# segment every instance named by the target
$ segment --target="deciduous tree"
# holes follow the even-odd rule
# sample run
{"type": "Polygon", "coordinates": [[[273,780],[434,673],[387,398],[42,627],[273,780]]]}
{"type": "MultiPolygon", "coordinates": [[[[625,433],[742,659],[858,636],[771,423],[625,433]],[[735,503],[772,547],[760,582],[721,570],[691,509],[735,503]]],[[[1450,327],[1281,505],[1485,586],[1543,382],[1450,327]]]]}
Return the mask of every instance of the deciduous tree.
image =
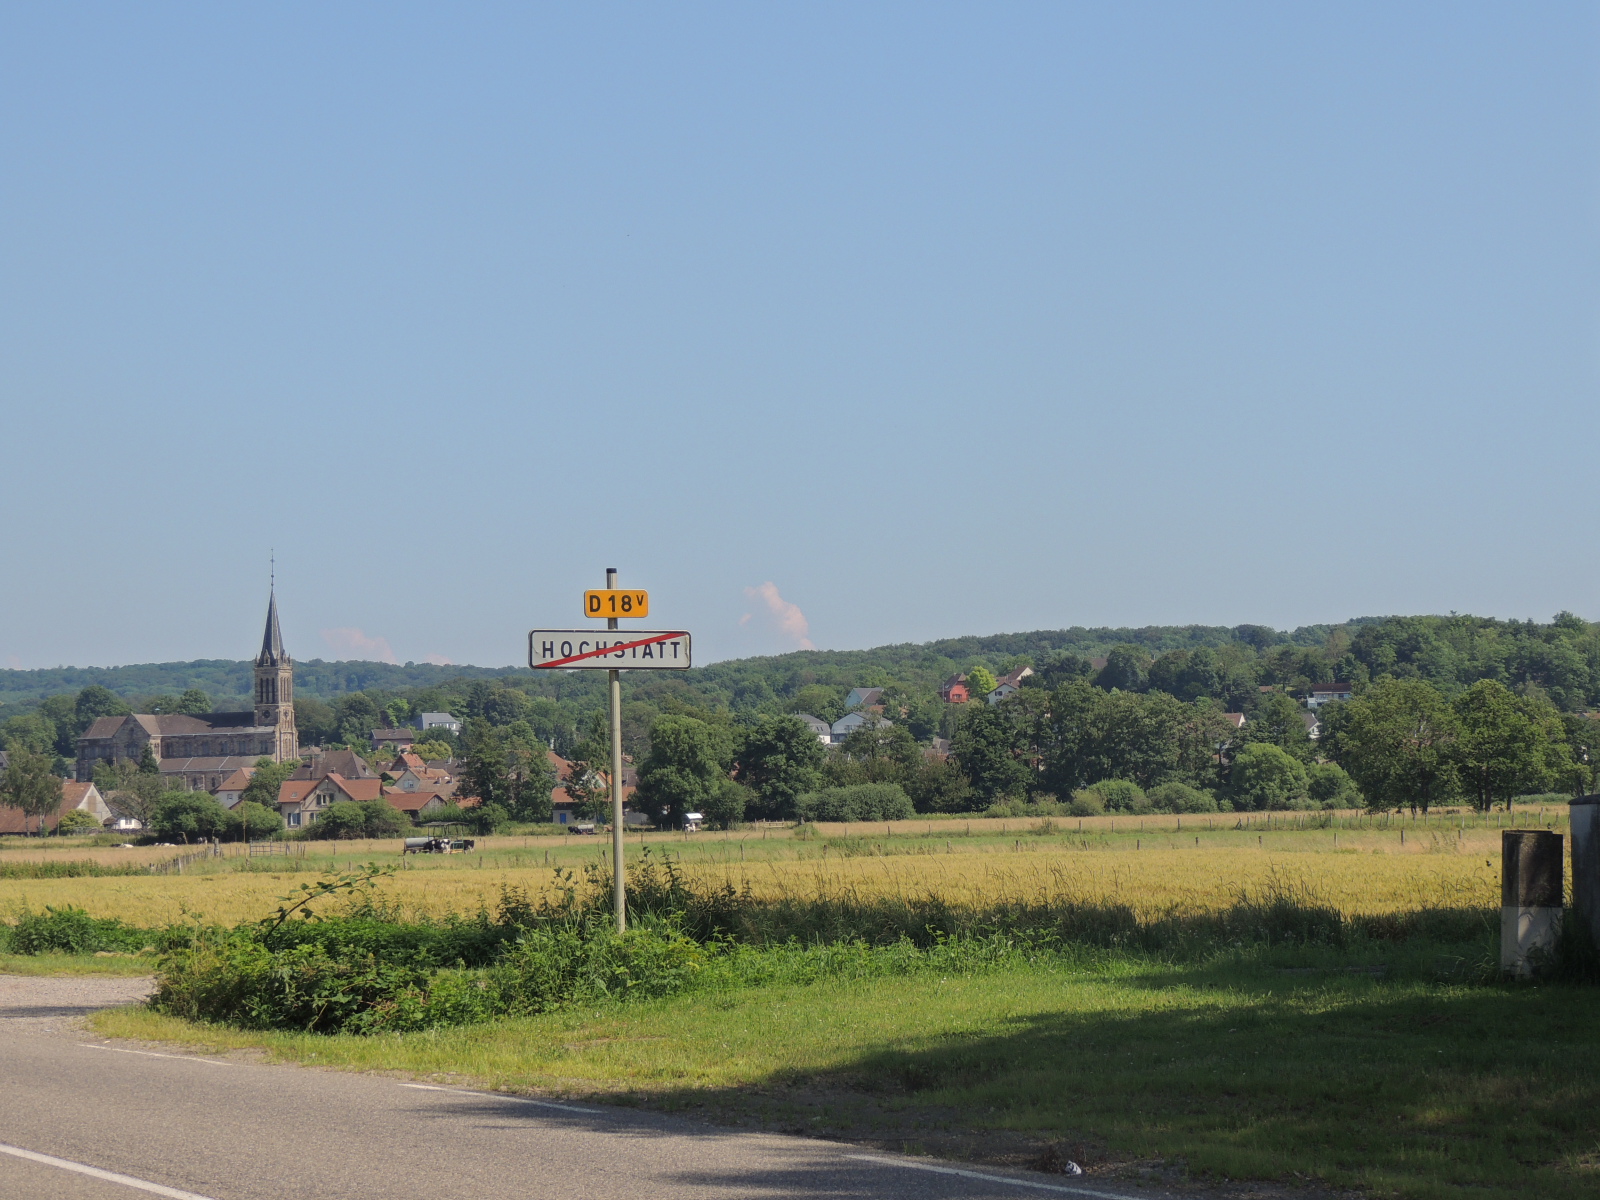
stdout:
{"type": "Polygon", "coordinates": [[[24,830],[28,819],[36,820],[35,832],[42,832],[44,818],[59,807],[63,800],[62,779],[51,770],[52,758],[24,748],[18,748],[8,752],[9,765],[0,779],[0,803],[20,809],[24,816],[24,830]]]}

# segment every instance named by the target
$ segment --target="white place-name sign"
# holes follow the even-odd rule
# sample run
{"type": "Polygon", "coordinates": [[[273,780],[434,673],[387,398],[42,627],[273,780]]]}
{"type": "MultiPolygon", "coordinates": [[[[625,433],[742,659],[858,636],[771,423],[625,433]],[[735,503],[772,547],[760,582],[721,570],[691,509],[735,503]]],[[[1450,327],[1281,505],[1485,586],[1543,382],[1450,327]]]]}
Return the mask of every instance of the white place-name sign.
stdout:
{"type": "Polygon", "coordinates": [[[529,635],[529,666],[536,669],[686,669],[690,667],[691,634],[682,631],[590,630],[532,630],[529,635]]]}

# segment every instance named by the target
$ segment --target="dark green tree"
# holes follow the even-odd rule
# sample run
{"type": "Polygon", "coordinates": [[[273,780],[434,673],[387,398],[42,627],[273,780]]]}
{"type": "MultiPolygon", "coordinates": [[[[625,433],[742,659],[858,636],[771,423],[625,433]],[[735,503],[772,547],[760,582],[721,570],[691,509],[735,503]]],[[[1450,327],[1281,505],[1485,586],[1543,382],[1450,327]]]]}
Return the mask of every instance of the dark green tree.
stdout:
{"type": "Polygon", "coordinates": [[[1509,813],[1514,795],[1542,790],[1561,774],[1566,743],[1558,712],[1548,703],[1520,697],[1495,680],[1479,680],[1457,697],[1452,706],[1459,724],[1452,756],[1468,796],[1476,810],[1487,813],[1495,803],[1503,803],[1509,813]]]}
{"type": "Polygon", "coordinates": [[[721,739],[706,722],[687,716],[662,716],[651,729],[649,752],[639,766],[638,801],[663,824],[678,824],[686,812],[703,811],[708,800],[727,776],[721,756],[721,739]]]}
{"type": "Polygon", "coordinates": [[[1229,780],[1229,795],[1236,810],[1266,810],[1303,808],[1308,805],[1306,768],[1299,760],[1273,744],[1264,742],[1244,746],[1235,757],[1229,780]]]}
{"type": "Polygon", "coordinates": [[[1146,673],[1150,665],[1150,659],[1147,653],[1138,647],[1130,644],[1120,644],[1108,651],[1106,664],[1095,677],[1095,684],[1105,690],[1142,691],[1146,685],[1146,673]]]}
{"type": "Polygon", "coordinates": [[[711,828],[723,830],[734,829],[743,821],[747,807],[753,799],[753,794],[749,788],[731,779],[724,779],[714,787],[704,803],[703,813],[711,828]]]}
{"type": "Polygon", "coordinates": [[[816,788],[826,753],[817,736],[795,715],[770,715],[762,717],[745,732],[736,760],[738,779],[751,790],[749,810],[763,817],[787,820],[794,815],[794,801],[800,795],[816,788]]]}
{"type": "Polygon", "coordinates": [[[52,758],[21,747],[8,751],[9,765],[0,778],[0,803],[21,810],[24,817],[24,831],[29,819],[35,820],[35,833],[42,833],[45,818],[56,811],[63,802],[62,778],[52,771],[52,758]]]}
{"type": "Polygon", "coordinates": [[[972,786],[957,764],[945,758],[923,760],[904,785],[917,812],[960,812],[969,810],[973,794],[972,786]]]}
{"type": "Polygon", "coordinates": [[[291,777],[299,766],[298,762],[276,762],[269,757],[262,756],[256,760],[251,777],[241,795],[241,802],[250,802],[276,813],[281,785],[291,777]]]}
{"type": "Polygon", "coordinates": [[[1022,797],[1033,781],[1025,756],[1027,748],[1022,732],[1000,707],[978,701],[969,704],[952,741],[951,755],[960,770],[970,782],[976,797],[986,805],[1005,797],[1022,797]]]}
{"type": "Polygon", "coordinates": [[[181,713],[193,715],[204,715],[211,712],[213,707],[212,699],[204,690],[197,688],[191,688],[184,691],[178,699],[175,711],[181,713]]]}
{"type": "Polygon", "coordinates": [[[99,717],[126,715],[132,711],[129,705],[113,692],[100,685],[89,685],[78,693],[73,705],[74,713],[71,736],[72,746],[59,752],[70,755],[75,752],[75,740],[99,717]]]}
{"type": "Polygon", "coordinates": [[[1315,756],[1315,745],[1310,737],[1305,718],[1306,711],[1293,698],[1281,692],[1271,692],[1261,697],[1236,739],[1241,745],[1265,743],[1277,746],[1303,762],[1310,762],[1315,756]]]}
{"type": "Polygon", "coordinates": [[[269,839],[284,827],[283,819],[276,808],[269,808],[255,802],[241,799],[230,811],[231,822],[226,836],[247,841],[269,839]]]}
{"type": "Polygon", "coordinates": [[[203,792],[167,792],[155,805],[150,820],[150,832],[159,838],[186,842],[203,841],[222,836],[231,824],[237,833],[238,820],[213,797],[203,792]]]}
{"type": "Polygon", "coordinates": [[[1458,793],[1459,777],[1454,748],[1460,725],[1458,714],[1436,688],[1422,680],[1381,679],[1353,700],[1324,708],[1319,748],[1350,775],[1373,811],[1390,811],[1409,807],[1414,813],[1451,800],[1458,793]]]}

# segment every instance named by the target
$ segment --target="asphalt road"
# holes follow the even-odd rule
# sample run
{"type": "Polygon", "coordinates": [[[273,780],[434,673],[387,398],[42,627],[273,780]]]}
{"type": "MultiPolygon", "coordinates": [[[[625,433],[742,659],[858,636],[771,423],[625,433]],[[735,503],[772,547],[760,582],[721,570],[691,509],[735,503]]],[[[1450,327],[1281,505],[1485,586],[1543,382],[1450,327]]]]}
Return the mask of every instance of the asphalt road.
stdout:
{"type": "Polygon", "coordinates": [[[637,1110],[544,1101],[421,1085],[394,1077],[277,1066],[136,1048],[100,1041],[73,1018],[137,992],[137,981],[55,981],[27,981],[0,977],[0,1197],[13,1200],[133,1200],[144,1194],[208,1200],[658,1200],[773,1197],[961,1198],[1074,1196],[1142,1200],[1172,1193],[894,1156],[840,1143],[720,1128],[637,1110]]]}

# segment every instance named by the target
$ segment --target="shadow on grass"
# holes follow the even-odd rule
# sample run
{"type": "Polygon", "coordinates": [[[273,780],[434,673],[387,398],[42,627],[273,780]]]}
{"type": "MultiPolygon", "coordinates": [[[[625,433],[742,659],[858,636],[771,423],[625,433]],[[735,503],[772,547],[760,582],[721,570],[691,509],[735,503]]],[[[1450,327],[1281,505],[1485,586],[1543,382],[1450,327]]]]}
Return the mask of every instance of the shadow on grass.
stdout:
{"type": "MultiPolygon", "coordinates": [[[[1114,1160],[1161,1159],[1205,1176],[1292,1181],[1298,1175],[1403,1196],[1594,1196],[1600,1187],[1594,1152],[1600,1141],[1600,995],[1568,987],[1468,987],[1339,975],[1290,976],[1279,969],[1154,971],[1118,983],[1137,991],[1122,1013],[1060,1011],[1001,1018],[985,1033],[932,1035],[873,1050],[834,1070],[775,1082],[766,1094],[794,1128],[917,1144],[947,1153],[964,1141],[982,1158],[987,1131],[1032,1137],[1038,1148],[1060,1141],[1093,1161],[1100,1146],[1114,1160]]],[[[662,1104],[735,1109],[734,1096],[689,1090],[649,1098],[662,1104]]]]}

